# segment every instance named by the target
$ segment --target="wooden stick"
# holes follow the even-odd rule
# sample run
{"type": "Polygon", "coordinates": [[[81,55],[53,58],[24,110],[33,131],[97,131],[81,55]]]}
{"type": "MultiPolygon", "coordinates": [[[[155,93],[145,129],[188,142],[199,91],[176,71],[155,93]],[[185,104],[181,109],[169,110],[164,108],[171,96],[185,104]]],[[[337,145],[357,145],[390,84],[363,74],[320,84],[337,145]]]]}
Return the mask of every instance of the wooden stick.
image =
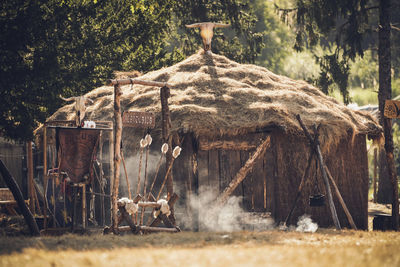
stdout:
{"type": "Polygon", "coordinates": [[[284,222],[284,226],[286,226],[288,222],[289,221],[297,203],[298,199],[299,199],[304,186],[308,176],[309,170],[311,166],[312,160],[314,153],[311,149],[307,164],[307,166],[301,180],[295,199],[289,212],[284,222]]]}
{"type": "Polygon", "coordinates": [[[357,230],[357,228],[355,224],[351,214],[348,209],[347,206],[344,201],[338,188],[336,183],[333,178],[327,166],[325,165],[324,167],[328,176],[329,179],[334,189],[334,191],[345,213],[350,225],[353,228],[351,229],[357,230]]]}
{"type": "Polygon", "coordinates": [[[245,164],[238,172],[233,179],[217,199],[216,202],[217,206],[221,206],[224,205],[228,198],[236,188],[247,176],[247,175],[253,168],[257,159],[261,158],[265,155],[266,151],[270,146],[270,136],[268,136],[258,147],[254,154],[247,160],[245,164]]]}
{"type": "Polygon", "coordinates": [[[168,177],[172,169],[173,164],[175,159],[173,157],[172,160],[169,165],[167,171],[165,175],[165,177],[162,184],[156,199],[156,201],[159,200],[160,197],[165,184],[168,179],[168,177]]]}
{"type": "Polygon", "coordinates": [[[124,169],[125,174],[126,182],[128,189],[128,193],[129,199],[132,199],[131,190],[129,181],[128,177],[127,170],[123,154],[123,151],[121,151],[121,157],[124,169]]]}
{"type": "Polygon", "coordinates": [[[149,190],[149,194],[153,192],[152,191],[153,188],[158,175],[159,171],[162,161],[164,154],[162,153],[159,161],[157,165],[157,166],[154,178],[149,190]]]}
{"type": "Polygon", "coordinates": [[[103,130],[100,131],[99,140],[99,177],[98,175],[100,191],[102,195],[101,197],[100,195],[100,209],[101,215],[100,213],[101,221],[101,226],[104,226],[105,222],[105,213],[104,196],[103,179],[103,130]]]}
{"type": "Polygon", "coordinates": [[[138,84],[148,86],[164,87],[166,86],[171,87],[168,83],[164,82],[150,81],[146,81],[138,79],[128,78],[130,79],[114,79],[110,80],[110,85],[118,85],[116,84],[123,86],[121,85],[134,84],[138,84]]]}
{"type": "Polygon", "coordinates": [[[118,225],[118,209],[117,205],[119,182],[120,170],[121,154],[121,150],[120,152],[121,147],[122,125],[121,109],[120,98],[122,94],[119,84],[114,84],[114,119],[116,124],[115,127],[115,133],[114,156],[114,179],[112,197],[112,230],[116,232],[118,225]]]}
{"type": "Polygon", "coordinates": [[[140,194],[140,187],[141,175],[141,171],[142,159],[144,147],[143,149],[141,146],[140,151],[139,167],[138,170],[138,177],[136,194],[140,194]]]}
{"type": "Polygon", "coordinates": [[[26,222],[27,223],[30,230],[31,234],[35,236],[39,236],[40,234],[38,226],[31,212],[27,206],[25,202],[20,189],[14,178],[12,176],[6,167],[1,159],[0,160],[0,172],[6,184],[12,193],[17,203],[20,210],[23,215],[26,222]]]}
{"type": "Polygon", "coordinates": [[[374,148],[374,165],[373,182],[373,202],[376,203],[377,201],[377,148],[374,148]]]}
{"type": "Polygon", "coordinates": [[[156,202],[139,202],[137,203],[139,207],[145,207],[156,208],[160,208],[161,206],[161,204],[159,204],[156,202]]]}
{"type": "MultiPolygon", "coordinates": [[[[321,168],[321,171],[328,198],[329,207],[330,209],[332,218],[334,223],[337,230],[341,230],[340,222],[339,221],[336,210],[333,200],[332,193],[329,185],[329,181],[327,175],[325,171],[325,168],[321,168]]],[[[320,164],[320,166],[324,166],[324,163],[322,155],[319,144],[319,142],[314,142],[314,141],[311,136],[301,119],[300,115],[297,115],[296,117],[305,134],[314,150],[317,156],[317,158],[320,164]]],[[[316,128],[315,131],[317,132],[316,128]]]]}
{"type": "MultiPolygon", "coordinates": [[[[150,144],[148,144],[146,148],[146,152],[145,165],[145,172],[144,185],[143,194],[144,192],[144,196],[146,199],[146,195],[147,179],[147,170],[148,164],[149,148],[150,144]]],[[[142,207],[141,212],[140,224],[138,225],[142,225],[143,223],[144,214],[145,210],[145,207],[142,207]]]]}

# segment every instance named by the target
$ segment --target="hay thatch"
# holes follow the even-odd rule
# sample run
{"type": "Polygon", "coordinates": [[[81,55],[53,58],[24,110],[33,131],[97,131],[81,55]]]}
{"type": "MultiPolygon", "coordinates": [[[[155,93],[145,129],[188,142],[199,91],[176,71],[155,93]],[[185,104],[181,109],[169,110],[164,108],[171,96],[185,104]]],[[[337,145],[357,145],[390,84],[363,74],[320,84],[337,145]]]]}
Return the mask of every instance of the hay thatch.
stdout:
{"type": "MultiPolygon", "coordinates": [[[[167,82],[171,85],[171,97],[169,101],[172,123],[172,132],[186,133],[193,132],[196,136],[205,135],[210,137],[224,135],[231,136],[274,127],[281,129],[289,133],[301,134],[302,132],[295,118],[295,114],[300,114],[306,126],[310,127],[315,123],[321,123],[321,140],[324,145],[337,144],[342,137],[349,135],[363,134],[380,135],[381,128],[372,116],[364,112],[354,111],[339,103],[331,97],[325,95],[318,89],[303,81],[298,81],[282,76],[277,75],[262,67],[251,65],[240,64],[230,60],[223,56],[214,54],[210,55],[199,52],[173,66],[148,73],[139,78],[143,80],[167,82]]],[[[128,85],[122,87],[121,105],[124,111],[144,111],[156,113],[156,129],[160,128],[160,111],[159,88],[139,85],[128,85]]],[[[95,101],[87,110],[87,118],[95,120],[111,120],[113,116],[113,87],[104,86],[93,90],[85,95],[95,101]]],[[[61,108],[48,120],[61,119],[74,119],[73,104],[61,108]]]]}

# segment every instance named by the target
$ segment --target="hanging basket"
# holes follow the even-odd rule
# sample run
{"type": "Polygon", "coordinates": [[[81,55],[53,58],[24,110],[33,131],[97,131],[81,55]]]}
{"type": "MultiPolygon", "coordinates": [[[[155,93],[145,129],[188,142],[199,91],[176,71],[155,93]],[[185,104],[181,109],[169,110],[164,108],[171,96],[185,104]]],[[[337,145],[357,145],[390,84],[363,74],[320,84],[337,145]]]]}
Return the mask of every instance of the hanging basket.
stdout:
{"type": "Polygon", "coordinates": [[[314,207],[324,206],[325,204],[325,195],[321,194],[314,194],[316,195],[311,195],[309,198],[309,206],[314,207]]]}

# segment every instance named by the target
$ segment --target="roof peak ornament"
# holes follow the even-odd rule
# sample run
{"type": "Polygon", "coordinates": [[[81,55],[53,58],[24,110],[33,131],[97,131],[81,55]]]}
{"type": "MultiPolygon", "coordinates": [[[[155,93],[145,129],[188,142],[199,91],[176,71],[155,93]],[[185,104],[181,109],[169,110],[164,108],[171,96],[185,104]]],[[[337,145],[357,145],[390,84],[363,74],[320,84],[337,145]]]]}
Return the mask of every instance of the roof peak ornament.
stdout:
{"type": "Polygon", "coordinates": [[[199,22],[201,23],[196,23],[188,25],[184,25],[188,28],[200,28],[200,32],[203,42],[203,47],[205,52],[207,53],[211,53],[211,43],[213,35],[213,30],[218,27],[225,28],[231,26],[228,24],[209,22],[199,22]]]}

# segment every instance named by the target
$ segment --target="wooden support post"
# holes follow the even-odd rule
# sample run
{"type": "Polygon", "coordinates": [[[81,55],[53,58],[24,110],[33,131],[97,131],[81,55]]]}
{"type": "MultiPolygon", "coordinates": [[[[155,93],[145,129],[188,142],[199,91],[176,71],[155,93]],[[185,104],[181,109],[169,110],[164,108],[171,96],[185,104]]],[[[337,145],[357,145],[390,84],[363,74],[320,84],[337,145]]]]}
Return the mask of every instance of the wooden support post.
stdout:
{"type": "MultiPolygon", "coordinates": [[[[163,143],[168,143],[169,149],[166,155],[166,170],[168,173],[168,168],[173,160],[172,153],[172,140],[170,137],[170,130],[171,126],[170,113],[168,105],[168,99],[170,96],[170,91],[169,87],[165,86],[163,86],[160,90],[161,107],[162,115],[162,135],[163,143]]],[[[173,177],[171,173],[169,173],[167,179],[167,189],[168,199],[173,193],[173,177]]]]}
{"type": "Polygon", "coordinates": [[[105,216],[104,197],[105,191],[103,185],[103,131],[100,131],[99,140],[99,167],[100,171],[99,172],[99,185],[100,191],[102,195],[100,197],[100,225],[103,226],[104,226],[105,222],[105,216]]]}
{"type": "Polygon", "coordinates": [[[20,189],[14,178],[12,176],[6,167],[1,159],[0,160],[0,172],[6,184],[12,193],[18,205],[19,209],[20,209],[29,228],[32,235],[39,236],[40,234],[39,229],[35,220],[31,212],[28,208],[25,202],[20,189]]]}
{"type": "Polygon", "coordinates": [[[266,151],[270,146],[270,136],[268,136],[258,147],[254,154],[253,155],[249,157],[245,164],[238,172],[229,184],[217,199],[216,202],[216,206],[219,207],[225,204],[225,203],[228,199],[228,198],[240,183],[245,179],[247,175],[253,168],[255,164],[256,160],[261,158],[265,155],[266,151]]]}
{"type": "Polygon", "coordinates": [[[349,211],[346,204],[345,203],[337,186],[329,170],[326,165],[324,167],[328,176],[329,179],[334,189],[334,191],[342,207],[349,222],[349,223],[353,230],[357,230],[357,228],[352,217],[352,216],[349,211]]]}
{"type": "MultiPolygon", "coordinates": [[[[168,205],[169,205],[171,211],[173,209],[174,205],[178,199],[179,198],[177,194],[175,192],[168,201],[168,205]]],[[[154,219],[152,223],[150,225],[151,227],[155,227],[156,226],[163,221],[163,219],[167,216],[163,217],[158,216],[158,217],[154,219]]],[[[168,219],[175,219],[170,216],[174,216],[171,214],[168,219]]],[[[171,223],[171,221],[170,220],[165,223],[167,224],[171,223]]]]}
{"type": "Polygon", "coordinates": [[[113,208],[112,191],[114,187],[114,177],[115,173],[114,164],[114,139],[115,129],[112,129],[114,130],[110,132],[109,141],[109,157],[110,165],[109,182],[110,186],[109,187],[111,197],[110,200],[110,207],[109,211],[111,212],[110,215],[110,219],[112,223],[113,213],[113,208]]]}
{"type": "MultiPolygon", "coordinates": [[[[317,158],[321,167],[321,171],[325,187],[327,193],[329,206],[331,213],[332,218],[334,223],[337,230],[341,230],[340,222],[339,221],[336,210],[333,200],[332,193],[329,185],[329,181],[325,170],[326,169],[322,167],[325,166],[319,144],[318,140],[317,138],[317,142],[314,141],[311,136],[301,119],[300,115],[297,115],[296,117],[300,124],[306,136],[315,152],[317,156],[317,158]]],[[[315,130],[317,133],[317,130],[315,126],[315,130]]]]}
{"type": "Polygon", "coordinates": [[[374,148],[374,165],[373,182],[373,202],[376,203],[377,201],[377,148],[374,148]]]}
{"type": "Polygon", "coordinates": [[[35,213],[36,209],[35,208],[35,194],[34,190],[35,190],[34,186],[33,175],[33,158],[32,147],[32,143],[33,142],[29,141],[25,144],[27,144],[27,157],[28,177],[28,183],[29,201],[30,209],[32,213],[35,213]]]}
{"type": "Polygon", "coordinates": [[[118,225],[118,209],[117,205],[119,182],[120,171],[121,153],[121,149],[122,127],[121,106],[120,102],[120,98],[122,94],[119,84],[118,83],[114,85],[114,109],[115,131],[114,157],[114,176],[112,196],[112,230],[116,232],[118,225]]]}
{"type": "Polygon", "coordinates": [[[44,202],[43,217],[44,215],[43,226],[44,230],[48,229],[47,228],[47,211],[48,207],[47,200],[47,188],[48,184],[47,171],[47,128],[46,123],[43,128],[43,178],[44,198],[44,202]]]}
{"type": "Polygon", "coordinates": [[[86,193],[86,184],[82,183],[81,185],[82,195],[81,193],[82,203],[82,228],[85,229],[86,229],[87,223],[87,216],[86,193]]]}

